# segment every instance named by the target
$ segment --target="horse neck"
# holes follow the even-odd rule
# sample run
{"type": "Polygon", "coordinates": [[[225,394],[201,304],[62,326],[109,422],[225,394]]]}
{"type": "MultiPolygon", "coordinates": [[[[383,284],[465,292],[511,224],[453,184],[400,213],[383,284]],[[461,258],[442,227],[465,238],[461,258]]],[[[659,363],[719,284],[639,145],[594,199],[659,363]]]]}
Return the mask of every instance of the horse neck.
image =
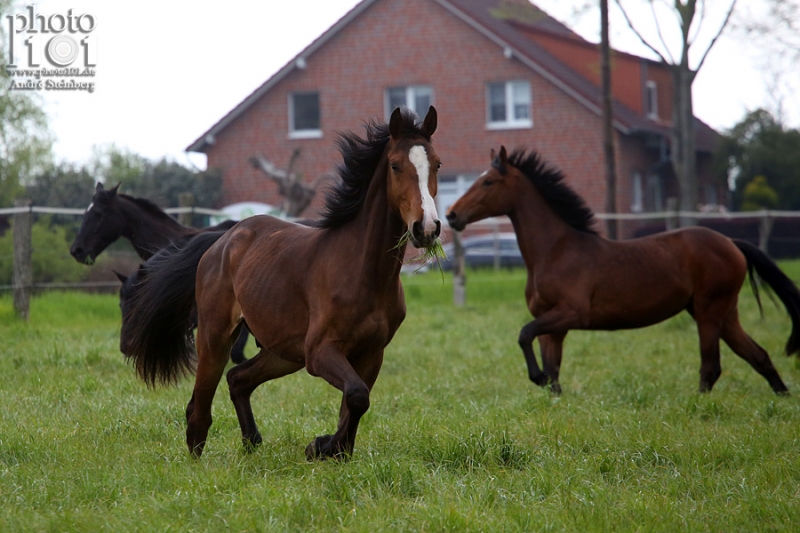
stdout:
{"type": "Polygon", "coordinates": [[[398,246],[398,242],[407,229],[400,216],[391,209],[388,201],[386,163],[383,159],[381,164],[372,179],[362,209],[352,221],[347,224],[349,237],[356,239],[351,243],[353,271],[360,270],[359,279],[363,282],[374,281],[376,288],[380,286],[393,287],[391,282],[398,278],[406,248],[405,244],[398,246]]]}
{"type": "Polygon", "coordinates": [[[121,212],[125,221],[122,236],[128,239],[140,257],[147,259],[160,249],[182,236],[195,232],[192,228],[185,227],[167,215],[160,217],[142,208],[132,201],[123,197],[118,197],[121,212]]]}
{"type": "Polygon", "coordinates": [[[521,182],[521,189],[515,196],[515,201],[513,209],[508,215],[514,228],[522,256],[531,271],[539,262],[546,261],[555,245],[566,236],[575,231],[555,212],[528,180],[524,179],[521,182]]]}

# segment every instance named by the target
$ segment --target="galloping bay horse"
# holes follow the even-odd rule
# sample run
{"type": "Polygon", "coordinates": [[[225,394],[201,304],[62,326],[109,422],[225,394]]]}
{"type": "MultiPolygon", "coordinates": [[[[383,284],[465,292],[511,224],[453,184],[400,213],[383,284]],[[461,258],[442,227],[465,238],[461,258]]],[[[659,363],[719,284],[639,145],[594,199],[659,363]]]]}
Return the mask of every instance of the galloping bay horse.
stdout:
{"type": "Polygon", "coordinates": [[[530,379],[541,387],[548,384],[554,392],[560,392],[559,377],[563,341],[569,329],[612,330],[649,326],[687,310],[697,323],[701,351],[700,391],[710,391],[721,373],[719,343],[720,338],[767,380],[775,393],[784,394],[788,391],[766,352],[743,331],[738,318],[738,295],[748,271],[758,298],[753,272],[771,286],[786,308],[794,324],[786,348],[787,355],[800,351],[800,292],[790,279],[760,250],[746,242],[730,239],[707,228],[691,227],[626,241],[612,241],[601,237],[592,228],[594,215],[581,198],[564,183],[562,173],[547,166],[536,152],[516,151],[508,155],[504,146],[497,155],[492,150],[492,165],[448,211],[447,218],[453,228],[460,231],[469,223],[491,216],[507,215],[512,222],[528,272],[525,296],[534,320],[522,328],[518,341],[524,354],[530,379]],[[539,338],[543,370],[539,369],[532,346],[533,339],[539,338]]]}
{"type": "Polygon", "coordinates": [[[367,123],[365,140],[349,132],[338,140],[344,163],[339,168],[340,182],[328,195],[319,228],[310,228],[267,216],[254,216],[241,222],[208,247],[197,239],[159,265],[149,265],[147,278],[137,294],[122,335],[127,343],[126,354],[134,360],[138,375],[149,384],[173,382],[194,363],[195,349],[184,332],[192,304],[196,301],[198,316],[195,389],[186,409],[188,450],[197,457],[202,454],[212,420],[212,400],[225,367],[229,348],[238,328],[245,321],[262,346],[259,354],[227,372],[230,395],[238,417],[244,444],[249,448],[262,442],[250,405],[250,395],[260,384],[305,368],[311,375],[320,377],[343,393],[337,432],[314,439],[305,450],[307,459],[348,456],[352,453],[359,421],[370,405],[370,393],[382,364],[384,351],[407,313],[399,275],[405,250],[405,233],[416,248],[434,246],[441,229],[434,203],[440,161],[430,141],[437,124],[437,112],[431,106],[422,124],[416,125],[412,114],[395,109],[388,124],[367,123]]]}

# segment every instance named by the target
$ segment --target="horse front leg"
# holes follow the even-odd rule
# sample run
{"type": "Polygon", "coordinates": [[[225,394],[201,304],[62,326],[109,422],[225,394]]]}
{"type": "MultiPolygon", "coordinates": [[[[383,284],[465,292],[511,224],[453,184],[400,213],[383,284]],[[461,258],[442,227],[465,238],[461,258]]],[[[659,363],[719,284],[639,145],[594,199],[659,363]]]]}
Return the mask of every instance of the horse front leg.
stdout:
{"type": "Polygon", "coordinates": [[[311,375],[321,377],[343,393],[338,428],[334,434],[317,437],[307,447],[305,451],[308,460],[331,458],[346,458],[352,455],[359,421],[370,405],[370,391],[380,369],[383,353],[369,357],[356,359],[353,364],[338,349],[331,345],[326,345],[307,354],[306,368],[311,375]]]}
{"type": "Polygon", "coordinates": [[[561,393],[561,388],[558,383],[563,339],[568,331],[581,326],[580,315],[568,306],[562,305],[547,311],[523,327],[520,332],[518,342],[523,352],[528,370],[529,380],[540,386],[551,384],[551,390],[556,393],[561,393]],[[539,368],[533,348],[533,342],[538,336],[542,350],[542,364],[544,371],[539,368]]]}

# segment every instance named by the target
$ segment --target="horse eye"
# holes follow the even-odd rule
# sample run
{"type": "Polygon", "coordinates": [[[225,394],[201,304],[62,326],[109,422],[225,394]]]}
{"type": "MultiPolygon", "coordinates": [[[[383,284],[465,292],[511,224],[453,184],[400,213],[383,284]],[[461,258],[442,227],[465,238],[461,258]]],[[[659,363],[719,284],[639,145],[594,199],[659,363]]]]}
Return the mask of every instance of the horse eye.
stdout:
{"type": "Polygon", "coordinates": [[[442,163],[440,160],[437,164],[437,170],[439,170],[441,168],[442,164],[442,163]]]}
{"type": "Polygon", "coordinates": [[[400,169],[398,164],[396,163],[390,163],[390,167],[393,171],[397,172],[400,169]]]}
{"type": "Polygon", "coordinates": [[[495,182],[496,181],[487,178],[483,180],[482,186],[490,186],[494,184],[495,182]]]}

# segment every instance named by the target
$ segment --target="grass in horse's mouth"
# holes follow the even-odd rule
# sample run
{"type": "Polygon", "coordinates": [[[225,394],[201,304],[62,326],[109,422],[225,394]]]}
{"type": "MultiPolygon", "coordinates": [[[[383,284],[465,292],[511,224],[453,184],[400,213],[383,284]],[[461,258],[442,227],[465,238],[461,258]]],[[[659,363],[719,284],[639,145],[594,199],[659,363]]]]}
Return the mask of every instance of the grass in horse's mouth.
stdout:
{"type": "MultiPolygon", "coordinates": [[[[421,254],[410,259],[407,263],[420,263],[420,269],[435,259],[440,271],[443,274],[440,262],[440,259],[448,259],[442,245],[442,241],[440,237],[437,237],[431,246],[424,248],[421,254]]],[[[396,246],[392,249],[398,249],[405,245],[410,241],[411,237],[410,231],[406,231],[401,237],[396,246]]]]}

